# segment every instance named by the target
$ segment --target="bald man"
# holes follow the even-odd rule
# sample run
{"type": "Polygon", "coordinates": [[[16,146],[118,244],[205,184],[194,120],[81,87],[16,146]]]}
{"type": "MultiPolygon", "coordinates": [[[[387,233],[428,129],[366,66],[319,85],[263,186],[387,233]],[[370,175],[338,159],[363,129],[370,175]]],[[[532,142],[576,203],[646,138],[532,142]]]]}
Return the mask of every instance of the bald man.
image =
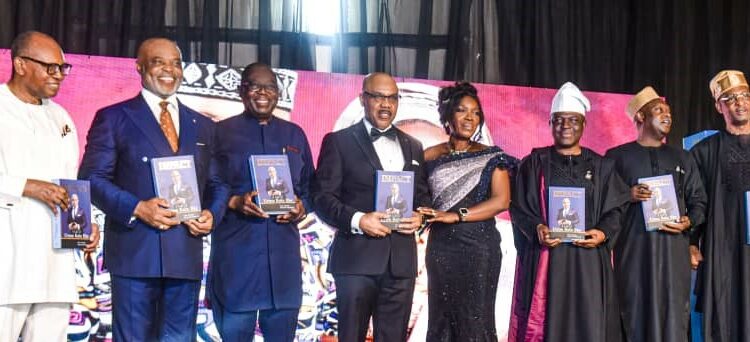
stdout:
{"type": "Polygon", "coordinates": [[[412,218],[402,218],[399,230],[391,232],[380,220],[387,217],[388,213],[375,211],[375,170],[398,171],[412,171],[415,175],[414,207],[428,206],[430,202],[423,157],[423,149],[420,142],[392,125],[398,110],[399,95],[395,80],[386,73],[373,73],[364,78],[360,100],[365,112],[365,119],[349,127],[326,135],[322,143],[312,200],[317,213],[326,223],[338,229],[330,252],[328,271],[333,274],[336,285],[339,326],[339,342],[364,342],[371,317],[374,323],[374,341],[405,341],[417,270],[416,242],[414,233],[421,223],[421,216],[415,213],[412,218]]]}
{"type": "Polygon", "coordinates": [[[139,47],[136,69],[141,77],[142,90],[135,98],[98,110],[91,127],[79,177],[91,181],[92,202],[106,213],[105,262],[112,276],[113,334],[114,341],[193,341],[195,337],[198,299],[202,274],[202,237],[211,232],[215,222],[220,221],[229,192],[215,174],[211,164],[214,145],[214,125],[210,120],[180,103],[175,94],[182,80],[182,63],[180,51],[174,42],[160,37],[144,41],[139,47]],[[156,157],[194,156],[198,187],[203,209],[199,218],[179,223],[167,199],[156,197],[151,170],[151,160],[156,157]]]}
{"type": "MultiPolygon", "coordinates": [[[[78,296],[75,283],[74,255],[72,249],[52,249],[52,223],[61,208],[66,211],[69,205],[68,195],[65,189],[52,183],[53,179],[75,179],[77,170],[78,142],[74,124],[66,111],[50,99],[56,96],[64,79],[71,69],[71,65],[66,63],[61,47],[50,36],[31,31],[20,34],[12,43],[11,54],[13,70],[11,81],[0,86],[0,126],[4,130],[0,137],[0,261],[0,341],[16,341],[21,337],[26,341],[65,341],[71,303],[78,302],[78,296]]],[[[85,248],[91,252],[98,243],[98,230],[95,226],[91,243],[85,248]]]]}

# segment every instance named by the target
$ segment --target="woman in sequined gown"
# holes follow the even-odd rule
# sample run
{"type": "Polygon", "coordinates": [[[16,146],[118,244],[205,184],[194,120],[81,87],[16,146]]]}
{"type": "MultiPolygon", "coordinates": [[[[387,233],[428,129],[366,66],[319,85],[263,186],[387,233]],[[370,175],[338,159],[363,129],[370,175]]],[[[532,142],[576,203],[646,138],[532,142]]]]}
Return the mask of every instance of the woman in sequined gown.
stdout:
{"type": "Polygon", "coordinates": [[[495,216],[509,207],[510,189],[509,173],[517,161],[497,147],[491,147],[475,142],[473,138],[479,136],[484,119],[475,87],[465,82],[441,89],[439,109],[441,121],[450,137],[448,142],[428,148],[425,153],[433,202],[432,208],[419,208],[420,213],[429,216],[430,228],[426,258],[428,285],[429,311],[427,341],[498,341],[495,326],[495,299],[501,263],[500,235],[495,226],[495,216]]]}

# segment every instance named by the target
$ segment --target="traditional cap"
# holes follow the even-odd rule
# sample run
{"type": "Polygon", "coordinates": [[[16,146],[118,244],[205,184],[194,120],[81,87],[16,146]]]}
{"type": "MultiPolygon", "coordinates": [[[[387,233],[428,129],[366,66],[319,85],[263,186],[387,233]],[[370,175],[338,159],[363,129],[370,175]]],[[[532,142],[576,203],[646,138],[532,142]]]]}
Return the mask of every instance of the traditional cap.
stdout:
{"type": "Polygon", "coordinates": [[[591,106],[589,101],[578,88],[572,82],[567,82],[561,86],[553,99],[551,107],[550,114],[557,112],[574,112],[579,113],[585,116],[587,111],[589,111],[591,106]]]}
{"type": "Polygon", "coordinates": [[[748,84],[743,73],[741,71],[733,70],[722,70],[710,81],[709,85],[711,93],[716,101],[719,97],[730,90],[742,86],[748,87],[748,84]]]}
{"type": "Polygon", "coordinates": [[[634,119],[635,114],[645,105],[655,99],[660,99],[660,96],[656,92],[651,86],[647,86],[640,91],[629,101],[626,109],[626,113],[628,114],[631,119],[634,119]]]}

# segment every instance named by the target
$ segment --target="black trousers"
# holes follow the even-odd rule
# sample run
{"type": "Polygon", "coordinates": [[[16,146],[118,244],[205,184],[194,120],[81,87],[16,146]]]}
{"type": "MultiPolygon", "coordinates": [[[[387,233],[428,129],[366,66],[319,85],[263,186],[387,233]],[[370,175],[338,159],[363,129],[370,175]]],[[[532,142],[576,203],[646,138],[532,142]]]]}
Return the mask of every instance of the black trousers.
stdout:
{"type": "Polygon", "coordinates": [[[339,330],[338,338],[340,342],[364,342],[369,325],[370,317],[373,317],[374,329],[374,341],[379,342],[392,342],[405,341],[412,303],[415,284],[415,278],[394,278],[389,271],[381,275],[334,275],[336,288],[339,330]]]}

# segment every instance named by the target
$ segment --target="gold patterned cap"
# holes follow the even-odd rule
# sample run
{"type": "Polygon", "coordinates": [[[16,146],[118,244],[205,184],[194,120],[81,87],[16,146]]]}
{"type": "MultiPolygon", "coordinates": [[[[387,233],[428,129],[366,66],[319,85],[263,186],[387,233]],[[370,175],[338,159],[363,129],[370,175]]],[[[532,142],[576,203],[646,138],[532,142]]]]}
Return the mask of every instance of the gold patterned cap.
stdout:
{"type": "Polygon", "coordinates": [[[740,86],[748,87],[748,84],[743,73],[741,71],[733,70],[722,70],[709,82],[710,90],[715,100],[727,92],[740,86]]]}
{"type": "Polygon", "coordinates": [[[626,113],[628,114],[631,119],[634,119],[635,114],[645,105],[651,101],[657,99],[661,98],[651,86],[647,86],[640,91],[629,101],[626,109],[626,113]]]}

